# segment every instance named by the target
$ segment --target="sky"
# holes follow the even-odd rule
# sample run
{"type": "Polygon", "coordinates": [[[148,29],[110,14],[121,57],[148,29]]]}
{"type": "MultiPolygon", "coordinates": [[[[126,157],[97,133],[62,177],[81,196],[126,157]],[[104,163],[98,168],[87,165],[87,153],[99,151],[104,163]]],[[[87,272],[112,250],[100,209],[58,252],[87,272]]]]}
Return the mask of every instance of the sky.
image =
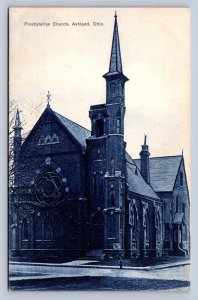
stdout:
{"type": "Polygon", "coordinates": [[[88,114],[90,105],[105,103],[105,80],[101,76],[108,71],[112,39],[115,9],[117,13],[123,69],[123,73],[130,79],[126,84],[126,90],[125,140],[127,144],[127,150],[133,158],[138,158],[144,138],[146,133],[151,155],[152,156],[180,155],[183,149],[188,178],[190,182],[190,55],[190,13],[188,8],[65,8],[11,8],[9,20],[9,101],[15,101],[21,112],[24,132],[29,132],[47,105],[47,90],[52,95],[50,104],[52,109],[85,127],[90,129],[90,120],[88,114]],[[50,23],[50,26],[38,26],[29,24],[38,22],[45,23],[50,23]],[[75,22],[89,23],[90,26],[71,25],[75,22]],[[56,23],[68,23],[70,26],[61,26],[56,23]]]}

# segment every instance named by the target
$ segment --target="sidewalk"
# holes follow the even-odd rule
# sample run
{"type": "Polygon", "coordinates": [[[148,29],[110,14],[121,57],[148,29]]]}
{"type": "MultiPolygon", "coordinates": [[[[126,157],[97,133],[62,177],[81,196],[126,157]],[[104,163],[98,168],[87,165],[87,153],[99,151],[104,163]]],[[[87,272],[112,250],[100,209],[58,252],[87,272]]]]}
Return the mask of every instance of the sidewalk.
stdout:
{"type": "MultiPolygon", "coordinates": [[[[12,266],[16,265],[31,266],[46,266],[68,268],[66,267],[79,268],[86,268],[105,269],[120,269],[119,265],[117,266],[94,265],[89,264],[88,266],[87,263],[94,263],[98,261],[94,260],[91,260],[93,261],[87,260],[76,260],[71,262],[63,263],[44,263],[24,262],[10,262],[11,267],[12,266]]],[[[146,271],[157,270],[175,267],[188,265],[192,264],[190,260],[186,260],[188,261],[183,261],[168,263],[160,264],[153,266],[155,265],[150,266],[140,267],[123,266],[122,269],[125,270],[142,270],[146,271]]]]}

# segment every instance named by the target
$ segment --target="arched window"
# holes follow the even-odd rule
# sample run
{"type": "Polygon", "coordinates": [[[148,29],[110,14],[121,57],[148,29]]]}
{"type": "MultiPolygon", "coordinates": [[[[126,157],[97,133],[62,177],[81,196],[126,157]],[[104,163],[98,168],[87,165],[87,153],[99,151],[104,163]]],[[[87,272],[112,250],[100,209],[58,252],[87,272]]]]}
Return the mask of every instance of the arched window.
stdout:
{"type": "Polygon", "coordinates": [[[54,133],[51,140],[53,140],[50,142],[55,143],[59,143],[59,139],[57,135],[55,134],[54,133]]]}
{"type": "Polygon", "coordinates": [[[115,171],[115,162],[113,158],[112,157],[110,162],[111,164],[111,175],[114,175],[115,171]]]}
{"type": "Polygon", "coordinates": [[[121,84],[122,92],[124,95],[124,84],[123,83],[121,84]]]}
{"type": "Polygon", "coordinates": [[[137,239],[137,221],[138,223],[137,217],[138,219],[136,208],[134,204],[131,212],[132,218],[131,222],[132,220],[131,224],[132,222],[132,239],[135,240],[137,239]]]}
{"type": "Polygon", "coordinates": [[[116,84],[115,83],[111,83],[110,85],[110,89],[111,93],[115,93],[116,89],[116,84]]]}
{"type": "Polygon", "coordinates": [[[184,186],[183,185],[183,172],[180,172],[180,187],[184,186]]]}
{"type": "Polygon", "coordinates": [[[97,185],[96,174],[94,174],[93,177],[93,194],[95,195],[97,191],[97,185]]]}
{"type": "Polygon", "coordinates": [[[43,229],[42,218],[41,216],[37,216],[35,220],[35,234],[36,240],[43,240],[43,229]]]}
{"type": "Polygon", "coordinates": [[[112,189],[110,192],[110,206],[113,207],[115,206],[115,193],[112,189]]]}
{"type": "Polygon", "coordinates": [[[104,178],[102,174],[100,176],[100,181],[99,185],[100,195],[103,195],[104,191],[104,178]]]}
{"type": "Polygon", "coordinates": [[[176,207],[175,210],[177,214],[179,211],[179,198],[180,197],[176,196],[176,207]]]}
{"type": "Polygon", "coordinates": [[[156,220],[157,234],[157,240],[160,241],[161,241],[161,219],[159,211],[157,213],[156,220]]]}
{"type": "Polygon", "coordinates": [[[45,144],[45,140],[44,136],[40,136],[42,137],[39,139],[38,145],[44,145],[45,144]]]}
{"type": "Polygon", "coordinates": [[[24,240],[28,240],[28,223],[26,218],[24,218],[22,222],[22,239],[24,240]]]}
{"type": "Polygon", "coordinates": [[[118,133],[119,135],[121,127],[121,122],[120,118],[117,118],[116,121],[116,133],[118,133]]]}
{"type": "Polygon", "coordinates": [[[99,137],[104,135],[104,123],[103,119],[99,119],[97,120],[96,121],[96,136],[99,137]]]}
{"type": "Polygon", "coordinates": [[[150,223],[148,209],[145,213],[145,220],[146,234],[146,242],[150,243],[149,242],[150,240],[150,231],[149,233],[150,229],[150,223]]]}
{"type": "Polygon", "coordinates": [[[96,160],[103,160],[103,156],[101,152],[100,151],[99,149],[98,152],[96,156],[96,160]]]}
{"type": "Polygon", "coordinates": [[[53,238],[53,229],[52,222],[50,217],[46,217],[44,220],[44,239],[47,240],[52,240],[53,238]]]}
{"type": "Polygon", "coordinates": [[[115,216],[114,214],[110,214],[108,217],[108,238],[115,238],[115,216]]]}
{"type": "MultiPolygon", "coordinates": [[[[59,243],[59,245],[62,245],[63,239],[65,233],[64,229],[65,229],[64,225],[65,219],[59,212],[58,215],[54,215],[53,218],[53,240],[59,243]]],[[[71,224],[70,226],[72,227],[73,223],[71,220],[71,224]]],[[[70,234],[72,234],[72,228],[70,234]]],[[[75,231],[74,234],[75,236],[75,231]]]]}
{"type": "Polygon", "coordinates": [[[51,136],[49,134],[45,139],[45,144],[51,144],[51,136]]]}

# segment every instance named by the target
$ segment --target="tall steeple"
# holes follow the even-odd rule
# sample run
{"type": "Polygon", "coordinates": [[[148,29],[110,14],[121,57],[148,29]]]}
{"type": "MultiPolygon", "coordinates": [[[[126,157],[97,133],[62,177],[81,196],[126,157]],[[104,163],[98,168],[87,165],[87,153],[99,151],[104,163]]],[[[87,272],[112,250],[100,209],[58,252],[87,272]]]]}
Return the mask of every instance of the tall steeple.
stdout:
{"type": "MultiPolygon", "coordinates": [[[[119,39],[117,19],[116,13],[115,16],[111,54],[110,58],[109,71],[103,76],[106,81],[106,104],[94,105],[90,107],[89,115],[92,123],[92,129],[91,138],[87,139],[88,163],[88,173],[90,192],[90,211],[94,213],[98,206],[105,214],[103,231],[101,246],[97,244],[97,248],[105,248],[116,256],[123,251],[124,245],[124,216],[123,218],[125,203],[125,170],[125,155],[124,128],[124,116],[125,112],[124,95],[124,85],[128,78],[123,74],[119,39]],[[103,188],[101,194],[96,185],[100,185],[100,182],[103,182],[103,188]],[[95,159],[97,152],[103,159],[95,159]],[[119,245],[116,251],[115,244],[119,245]]],[[[97,231],[93,236],[101,235],[101,231],[97,231]]]]}
{"type": "Polygon", "coordinates": [[[18,162],[19,156],[21,145],[22,140],[21,133],[22,128],[20,119],[19,110],[17,109],[15,121],[15,124],[13,128],[14,130],[14,139],[13,143],[14,149],[14,160],[16,164],[17,160],[18,162]]]}
{"type": "Polygon", "coordinates": [[[120,48],[119,35],[118,30],[117,15],[115,11],[115,17],[114,15],[115,20],[114,25],[113,37],[112,44],[111,53],[109,69],[109,73],[118,72],[122,73],[122,68],[121,53],[120,48]]]}
{"type": "Polygon", "coordinates": [[[142,145],[142,149],[140,153],[140,168],[141,174],[145,181],[149,184],[150,182],[150,175],[149,158],[150,155],[149,150],[149,146],[147,144],[147,137],[145,134],[144,140],[144,144],[142,145]]]}
{"type": "Polygon", "coordinates": [[[123,103],[124,105],[124,86],[125,82],[129,80],[123,73],[122,66],[121,54],[119,36],[118,28],[117,15],[115,11],[114,22],[114,26],[112,43],[110,60],[109,67],[109,71],[105,74],[103,76],[106,80],[106,100],[107,104],[110,103],[123,103]]]}
{"type": "Polygon", "coordinates": [[[22,128],[20,119],[19,110],[17,109],[15,121],[15,124],[13,128],[15,132],[15,137],[18,136],[22,135],[21,134],[21,130],[22,128]]]}

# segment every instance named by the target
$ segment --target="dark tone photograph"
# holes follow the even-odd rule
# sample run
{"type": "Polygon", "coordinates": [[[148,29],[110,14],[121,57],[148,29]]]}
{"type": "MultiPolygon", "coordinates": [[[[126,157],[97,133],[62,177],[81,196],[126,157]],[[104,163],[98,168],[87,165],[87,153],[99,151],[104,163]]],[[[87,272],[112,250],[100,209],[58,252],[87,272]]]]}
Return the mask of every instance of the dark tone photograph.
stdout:
{"type": "Polygon", "coordinates": [[[190,173],[190,38],[189,8],[20,8],[14,7],[9,9],[9,229],[9,290],[70,290],[183,291],[188,291],[190,287],[190,200],[189,195],[190,173]]]}

